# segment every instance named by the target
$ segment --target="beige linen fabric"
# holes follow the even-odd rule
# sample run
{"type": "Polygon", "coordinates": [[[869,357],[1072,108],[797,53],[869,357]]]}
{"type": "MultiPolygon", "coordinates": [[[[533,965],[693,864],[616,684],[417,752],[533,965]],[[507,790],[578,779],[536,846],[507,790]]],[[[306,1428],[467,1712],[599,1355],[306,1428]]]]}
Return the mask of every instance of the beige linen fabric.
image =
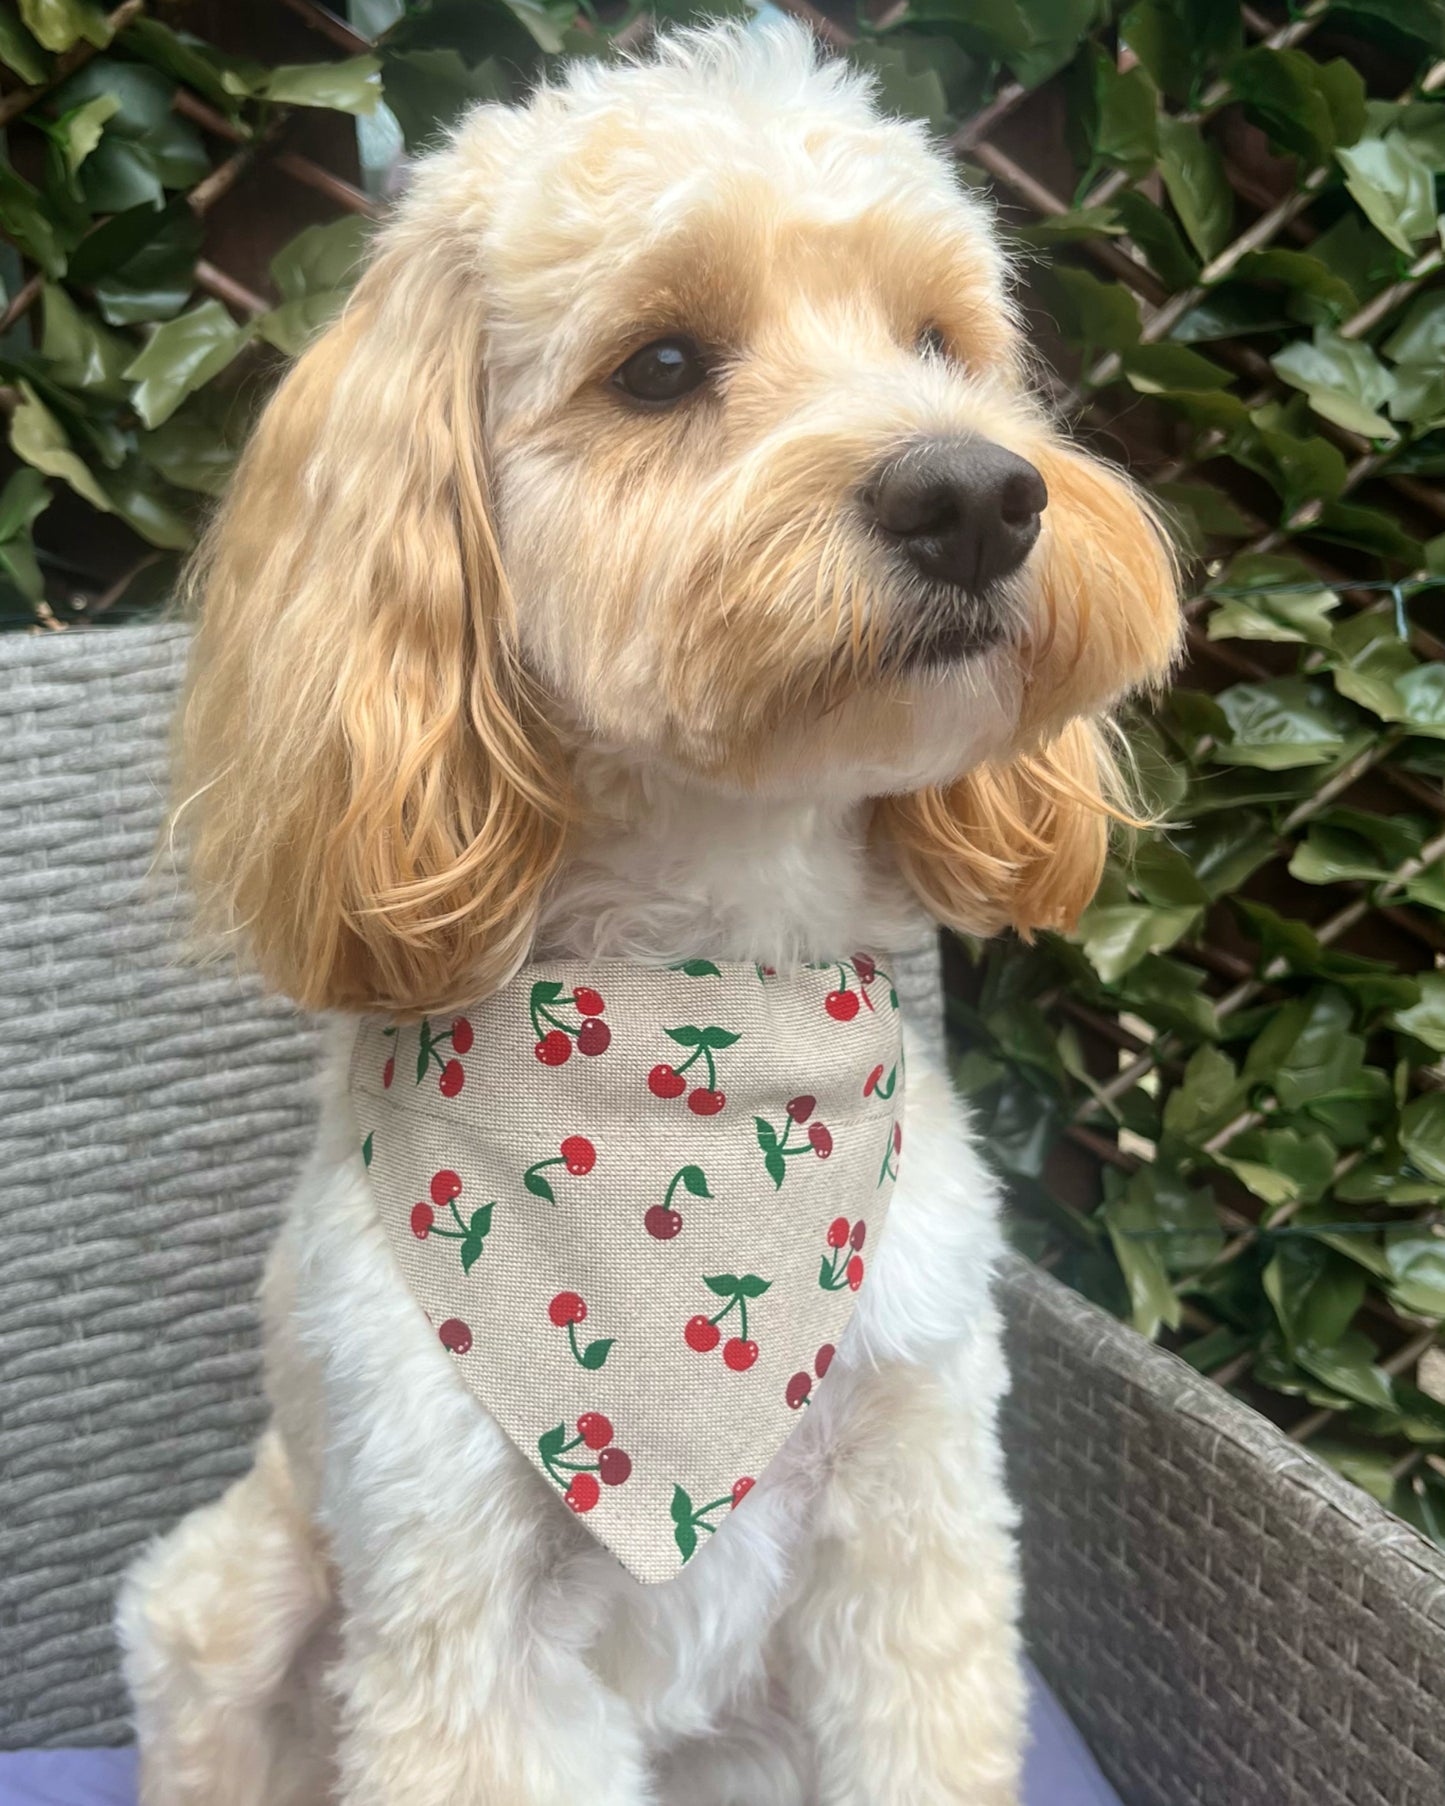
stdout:
{"type": "Polygon", "coordinates": [[[351,1091],[371,1183],[397,1265],[470,1389],[588,1527],[640,1581],[666,1581],[719,1530],[808,1408],[849,1318],[880,1236],[899,1161],[902,1082],[898,1004],[890,975],[861,952],[844,962],[789,971],[697,960],[666,970],[621,963],[535,963],[488,1000],[449,1022],[363,1023],[352,1060],[351,1091]]]}

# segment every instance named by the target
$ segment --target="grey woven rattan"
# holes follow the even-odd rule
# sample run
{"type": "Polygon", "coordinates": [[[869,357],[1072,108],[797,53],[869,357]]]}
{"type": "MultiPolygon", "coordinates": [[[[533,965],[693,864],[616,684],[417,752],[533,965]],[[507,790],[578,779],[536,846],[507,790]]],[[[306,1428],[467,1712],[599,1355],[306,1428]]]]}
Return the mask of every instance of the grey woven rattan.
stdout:
{"type": "Polygon", "coordinates": [[[159,823],[165,740],[184,638],[178,627],[47,637],[0,636],[0,1525],[0,1745],[118,1742],[127,1731],[107,1621],[118,1570],[142,1541],[240,1470],[259,1417],[252,1292],[278,1203],[304,1145],[309,1044],[292,1014],[216,973],[178,966],[176,911],[147,876],[159,823]]]}
{"type": "MultiPolygon", "coordinates": [[[[180,966],[175,904],[146,878],[159,817],[165,729],[184,640],[180,628],[148,626],[91,635],[0,639],[0,1394],[0,1748],[122,1741],[127,1729],[107,1621],[117,1573],[138,1545],[242,1469],[259,1417],[253,1291],[277,1206],[306,1144],[312,1036],[294,1015],[225,975],[180,966]]],[[[1432,1548],[1228,1396],[1020,1262],[1003,1274],[1016,1380],[1007,1426],[1023,1515],[1032,1650],[1132,1806],[1445,1806],[1445,1564],[1432,1548]]],[[[921,1010],[934,982],[926,959],[899,968],[904,996],[921,1010]]]]}

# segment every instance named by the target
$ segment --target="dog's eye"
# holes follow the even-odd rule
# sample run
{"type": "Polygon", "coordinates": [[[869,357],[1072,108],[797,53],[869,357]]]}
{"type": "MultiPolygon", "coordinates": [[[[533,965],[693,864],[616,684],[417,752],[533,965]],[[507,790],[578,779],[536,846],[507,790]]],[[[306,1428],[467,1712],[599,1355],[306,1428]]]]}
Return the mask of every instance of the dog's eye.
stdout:
{"type": "Polygon", "coordinates": [[[916,341],[916,348],[924,356],[933,358],[946,359],[950,356],[950,346],[941,328],[934,324],[929,324],[920,332],[916,341]]]}
{"type": "Polygon", "coordinates": [[[710,373],[701,349],[692,340],[682,337],[671,337],[658,340],[638,350],[621,365],[610,380],[614,385],[636,400],[658,406],[678,401],[701,385],[710,373]]]}

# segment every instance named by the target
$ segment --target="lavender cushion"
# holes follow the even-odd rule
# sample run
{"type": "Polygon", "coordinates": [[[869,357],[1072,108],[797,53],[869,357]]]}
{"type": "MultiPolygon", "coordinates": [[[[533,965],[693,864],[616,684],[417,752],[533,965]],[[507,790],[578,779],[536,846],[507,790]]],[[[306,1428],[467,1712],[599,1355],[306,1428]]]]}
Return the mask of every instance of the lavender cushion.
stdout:
{"type": "MultiPolygon", "coordinates": [[[[135,1766],[133,1749],[0,1753],[0,1806],[135,1806],[135,1766]]],[[[1030,1743],[1026,1760],[1023,1806],[1120,1806],[1116,1795],[1106,1782],[1072,1723],[1037,1677],[1031,1677],[1030,1743]]]]}

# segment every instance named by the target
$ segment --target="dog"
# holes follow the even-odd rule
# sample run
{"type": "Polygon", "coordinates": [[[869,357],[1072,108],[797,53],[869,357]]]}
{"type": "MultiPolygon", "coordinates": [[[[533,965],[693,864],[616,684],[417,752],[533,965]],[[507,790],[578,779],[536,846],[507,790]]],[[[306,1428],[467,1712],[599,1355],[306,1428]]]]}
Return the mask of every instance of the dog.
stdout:
{"type": "Polygon", "coordinates": [[[145,1806],[742,1806],[1014,1806],[1023,1715],[1014,1526],[995,1429],[1005,1371],[988,1277],[999,1245],[996,1187],[940,1065],[911,1040],[901,1167],[888,1226],[827,1382],[707,1555],[661,1586],[638,1585],[567,1511],[466,1389],[397,1274],[366,1186],[344,1076],[357,1018],[471,1006],[539,956],[665,965],[699,955],[777,967],[916,942],[926,917],[973,934],[1069,925],[1096,888],[1120,791],[1108,722],[1121,697],[1165,674],[1180,636],[1175,566],[1149,506],[1120,474],[1069,443],[1036,398],[995,221],[919,125],[884,115],[864,75],[822,55],[799,25],[679,31],[631,60],[581,60],[519,107],[479,106],[414,171],[343,314],[301,358],[268,405],[196,566],[199,621],[178,737],[178,820],[202,922],[243,948],[271,986],[330,1018],[317,1143],[292,1197],[262,1292],[270,1421],[249,1474],[147,1551],[127,1577],[117,1617],[139,1734],[145,1806]]]}

